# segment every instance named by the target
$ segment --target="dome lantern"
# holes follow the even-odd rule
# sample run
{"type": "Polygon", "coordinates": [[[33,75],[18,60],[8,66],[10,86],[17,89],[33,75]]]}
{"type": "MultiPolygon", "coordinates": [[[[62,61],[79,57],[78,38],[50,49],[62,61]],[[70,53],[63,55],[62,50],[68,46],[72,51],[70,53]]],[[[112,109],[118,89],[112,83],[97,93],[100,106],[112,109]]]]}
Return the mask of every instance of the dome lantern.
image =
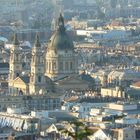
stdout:
{"type": "Polygon", "coordinates": [[[64,19],[62,15],[61,13],[58,19],[58,27],[56,31],[54,33],[50,39],[50,40],[48,44],[48,49],[55,50],[73,50],[74,48],[73,42],[72,40],[67,33],[65,29],[64,23],[64,19]]]}

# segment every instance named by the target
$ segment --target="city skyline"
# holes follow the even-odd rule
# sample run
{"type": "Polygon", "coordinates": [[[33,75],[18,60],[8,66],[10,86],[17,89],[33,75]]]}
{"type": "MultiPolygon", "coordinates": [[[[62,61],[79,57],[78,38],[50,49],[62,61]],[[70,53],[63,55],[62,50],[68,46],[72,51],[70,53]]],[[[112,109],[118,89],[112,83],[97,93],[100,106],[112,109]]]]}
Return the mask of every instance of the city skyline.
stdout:
{"type": "Polygon", "coordinates": [[[138,140],[140,137],[140,1],[138,0],[53,0],[22,0],[1,0],[0,3],[0,91],[0,139],[7,140],[71,140],[138,140]]]}

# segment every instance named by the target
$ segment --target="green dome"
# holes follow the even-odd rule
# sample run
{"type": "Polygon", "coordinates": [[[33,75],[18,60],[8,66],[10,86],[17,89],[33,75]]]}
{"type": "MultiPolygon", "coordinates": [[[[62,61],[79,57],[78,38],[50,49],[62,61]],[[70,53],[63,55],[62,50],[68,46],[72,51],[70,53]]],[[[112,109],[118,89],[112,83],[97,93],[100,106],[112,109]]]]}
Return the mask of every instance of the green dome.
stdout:
{"type": "Polygon", "coordinates": [[[49,45],[48,44],[49,49],[54,49],[63,50],[67,49],[66,50],[74,49],[74,47],[73,43],[71,39],[66,32],[63,33],[59,31],[56,31],[52,36],[50,40],[49,45]]]}
{"type": "Polygon", "coordinates": [[[67,33],[66,33],[64,25],[64,20],[61,14],[60,15],[60,16],[58,20],[58,28],[55,32],[50,39],[49,43],[48,44],[48,48],[51,49],[63,50],[67,49],[65,50],[70,50],[74,49],[73,41],[71,39],[67,33]]]}

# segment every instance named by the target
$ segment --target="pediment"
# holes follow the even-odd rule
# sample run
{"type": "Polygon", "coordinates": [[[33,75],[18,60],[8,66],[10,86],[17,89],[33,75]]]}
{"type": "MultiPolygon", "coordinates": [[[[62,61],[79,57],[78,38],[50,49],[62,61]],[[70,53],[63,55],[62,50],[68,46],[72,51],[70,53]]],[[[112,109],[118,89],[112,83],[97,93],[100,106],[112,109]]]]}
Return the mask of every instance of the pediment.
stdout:
{"type": "Polygon", "coordinates": [[[47,129],[47,132],[50,132],[48,133],[53,132],[58,132],[58,131],[55,125],[53,124],[47,129]]]}
{"type": "Polygon", "coordinates": [[[107,136],[101,129],[97,131],[94,133],[94,136],[97,137],[107,138],[107,136]]]}
{"type": "Polygon", "coordinates": [[[26,83],[19,77],[18,77],[14,80],[14,84],[19,84],[26,85],[26,83]]]}

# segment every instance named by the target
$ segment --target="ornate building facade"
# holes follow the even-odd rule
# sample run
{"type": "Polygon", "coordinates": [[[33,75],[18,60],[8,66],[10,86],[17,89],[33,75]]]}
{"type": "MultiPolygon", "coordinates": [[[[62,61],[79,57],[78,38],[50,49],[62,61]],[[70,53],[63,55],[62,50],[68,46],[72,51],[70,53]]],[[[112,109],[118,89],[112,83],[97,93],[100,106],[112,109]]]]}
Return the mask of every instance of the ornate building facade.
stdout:
{"type": "Polygon", "coordinates": [[[71,76],[77,74],[78,74],[78,64],[74,50],[74,46],[72,41],[70,37],[68,35],[65,29],[64,22],[64,20],[61,14],[58,20],[58,25],[57,29],[54,33],[50,39],[48,43],[46,55],[46,58],[45,75],[49,77],[53,80],[57,80],[61,78],[63,78],[67,76],[71,76]]]}
{"type": "Polygon", "coordinates": [[[25,72],[23,68],[23,58],[22,51],[16,33],[14,37],[13,46],[10,51],[10,57],[9,80],[9,95],[1,98],[0,101],[0,111],[5,110],[9,106],[25,107],[29,110],[37,109],[39,110],[44,109],[51,110],[60,108],[63,95],[68,91],[75,90],[75,89],[80,90],[84,90],[89,88],[89,84],[93,80],[91,77],[87,77],[85,74],[81,75],[78,74],[78,61],[76,55],[74,51],[74,46],[73,42],[66,31],[64,24],[64,20],[61,14],[58,20],[57,30],[56,30],[48,42],[46,46],[46,51],[41,45],[39,40],[39,36],[37,34],[34,46],[30,54],[31,58],[30,70],[25,72]]]}
{"type": "Polygon", "coordinates": [[[13,87],[14,87],[14,80],[17,79],[15,78],[19,76],[22,71],[22,61],[21,54],[21,50],[19,46],[20,45],[18,39],[17,40],[17,35],[15,34],[14,38],[13,45],[10,51],[10,60],[9,75],[9,92],[12,93],[16,92],[13,87]]]}
{"type": "Polygon", "coordinates": [[[44,53],[41,47],[41,45],[39,41],[39,37],[37,34],[36,39],[36,41],[34,46],[32,50],[32,54],[31,67],[30,82],[29,85],[29,90],[30,94],[35,94],[41,92],[39,93],[44,93],[45,91],[46,86],[44,73],[44,53]]]}
{"type": "Polygon", "coordinates": [[[54,33],[48,42],[46,47],[46,51],[44,51],[45,49],[41,46],[38,34],[36,37],[35,43],[31,54],[32,58],[31,59],[30,72],[25,74],[22,73],[22,60],[20,47],[19,42],[17,38],[17,35],[15,35],[13,46],[11,50],[10,57],[10,62],[9,83],[9,89],[10,94],[20,95],[46,95],[48,94],[56,96],[60,96],[60,93],[63,94],[62,91],[69,90],[73,90],[75,89],[80,90],[84,90],[89,88],[89,83],[90,83],[92,79],[91,78],[86,76],[87,75],[82,75],[82,76],[78,74],[78,62],[76,54],[74,50],[74,46],[73,42],[66,31],[64,23],[64,19],[60,13],[60,17],[58,19],[58,23],[56,31],[54,33]]]}

